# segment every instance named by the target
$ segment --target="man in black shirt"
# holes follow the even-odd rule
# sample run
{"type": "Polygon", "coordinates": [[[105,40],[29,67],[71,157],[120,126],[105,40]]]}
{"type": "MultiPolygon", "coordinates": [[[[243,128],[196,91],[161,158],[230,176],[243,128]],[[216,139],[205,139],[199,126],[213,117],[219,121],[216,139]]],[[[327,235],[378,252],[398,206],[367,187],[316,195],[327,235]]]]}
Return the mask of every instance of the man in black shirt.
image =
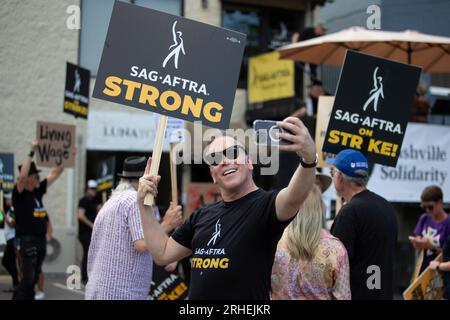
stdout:
{"type": "Polygon", "coordinates": [[[340,152],[335,158],[327,161],[336,167],[332,172],[333,180],[337,194],[345,199],[345,204],[339,212],[331,229],[331,233],[342,241],[348,253],[350,265],[350,281],[352,298],[356,300],[393,300],[393,280],[394,252],[397,241],[398,229],[395,210],[390,203],[380,196],[366,189],[368,178],[368,163],[366,158],[358,151],[348,149],[340,152]]]}
{"type": "Polygon", "coordinates": [[[280,133],[280,138],[292,142],[292,144],[280,146],[281,151],[295,151],[301,159],[301,164],[293,175],[289,185],[280,191],[263,191],[256,186],[252,177],[253,165],[243,146],[233,138],[228,136],[217,137],[207,148],[205,159],[209,166],[213,181],[218,185],[223,200],[200,209],[188,218],[186,222],[174,232],[170,238],[166,234],[159,226],[150,207],[143,205],[146,193],[157,194],[157,179],[148,174],[150,163],[149,159],[146,174],[140,180],[138,199],[147,247],[155,262],[160,265],[166,265],[192,254],[191,265],[191,277],[189,299],[269,299],[271,270],[277,245],[284,229],[295,216],[315,180],[315,166],[318,161],[315,146],[306,126],[297,118],[290,117],[276,124],[291,133],[280,133]]]}
{"type": "Polygon", "coordinates": [[[33,141],[32,145],[32,149],[19,168],[20,171],[17,183],[14,187],[13,192],[13,205],[15,209],[16,223],[16,237],[20,246],[19,253],[23,262],[23,279],[14,295],[14,299],[19,300],[33,300],[35,295],[34,288],[46,254],[46,238],[48,218],[47,212],[43,205],[42,199],[48,188],[61,174],[64,168],[60,166],[53,168],[47,178],[41,181],[39,179],[39,171],[32,159],[37,146],[37,141],[33,141]]]}
{"type": "Polygon", "coordinates": [[[82,269],[82,281],[85,285],[88,281],[87,270],[87,265],[88,251],[91,240],[92,231],[95,219],[98,212],[98,204],[96,199],[97,191],[97,182],[94,180],[89,180],[87,184],[86,193],[84,197],[79,200],[78,209],[78,227],[79,225],[78,238],[83,248],[82,269]]]}

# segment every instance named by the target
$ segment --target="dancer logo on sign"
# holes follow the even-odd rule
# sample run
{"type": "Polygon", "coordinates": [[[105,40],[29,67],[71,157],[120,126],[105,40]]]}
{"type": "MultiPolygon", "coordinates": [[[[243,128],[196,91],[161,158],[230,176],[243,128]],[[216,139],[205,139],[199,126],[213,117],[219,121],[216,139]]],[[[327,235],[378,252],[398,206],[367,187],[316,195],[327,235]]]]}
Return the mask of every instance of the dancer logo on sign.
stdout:
{"type": "Polygon", "coordinates": [[[171,50],[165,59],[162,66],[165,68],[168,61],[173,57],[174,57],[174,63],[175,69],[178,69],[178,62],[180,51],[182,51],[183,55],[187,55],[186,54],[184,50],[184,46],[182,36],[182,32],[180,31],[176,31],[176,27],[177,21],[175,21],[172,28],[173,39],[174,43],[169,47],[169,50],[171,50]]]}
{"type": "Polygon", "coordinates": [[[377,76],[378,67],[375,67],[373,75],[374,87],[370,92],[370,96],[365,103],[363,108],[364,112],[372,101],[373,103],[374,111],[377,112],[377,109],[380,95],[384,100],[383,85],[383,77],[381,76],[377,76]]]}

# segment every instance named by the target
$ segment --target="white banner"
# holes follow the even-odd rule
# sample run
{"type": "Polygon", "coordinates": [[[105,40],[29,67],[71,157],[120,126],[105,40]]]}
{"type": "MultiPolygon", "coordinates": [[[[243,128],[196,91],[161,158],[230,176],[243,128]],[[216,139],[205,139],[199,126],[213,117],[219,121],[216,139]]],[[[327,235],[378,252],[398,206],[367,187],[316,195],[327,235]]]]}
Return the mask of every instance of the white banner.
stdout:
{"type": "Polygon", "coordinates": [[[444,196],[444,202],[450,202],[450,159],[449,155],[450,147],[450,127],[444,126],[425,124],[409,123],[406,132],[402,146],[399,160],[395,168],[378,165],[375,165],[369,181],[368,189],[386,198],[387,200],[395,202],[420,202],[420,195],[425,187],[431,185],[437,185],[443,190],[444,196]]]}
{"type": "MultiPolygon", "coordinates": [[[[149,152],[153,149],[156,127],[155,129],[154,114],[147,112],[126,112],[98,111],[90,110],[88,120],[88,130],[87,149],[92,150],[125,151],[136,151],[149,152]]],[[[169,151],[169,144],[167,140],[164,144],[163,151],[169,151]]]]}

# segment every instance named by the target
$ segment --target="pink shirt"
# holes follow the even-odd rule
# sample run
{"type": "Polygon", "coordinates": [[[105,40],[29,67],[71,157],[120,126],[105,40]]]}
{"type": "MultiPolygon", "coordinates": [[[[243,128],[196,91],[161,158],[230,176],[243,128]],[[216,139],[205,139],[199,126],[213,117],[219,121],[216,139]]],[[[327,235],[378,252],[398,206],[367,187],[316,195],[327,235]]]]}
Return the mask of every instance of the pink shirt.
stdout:
{"type": "Polygon", "coordinates": [[[133,242],[144,238],[141,220],[137,202],[137,192],[133,189],[128,189],[120,194],[112,197],[104,205],[95,220],[88,257],[88,264],[87,268],[89,280],[86,287],[86,299],[113,300],[143,300],[147,298],[151,283],[152,275],[152,259],[149,253],[140,253],[133,247],[133,242]]]}
{"type": "Polygon", "coordinates": [[[347,253],[343,244],[328,232],[322,229],[319,244],[316,254],[312,260],[308,261],[292,258],[286,248],[286,240],[285,233],[278,244],[272,271],[271,282],[272,289],[271,298],[275,300],[329,300],[333,299],[344,300],[351,300],[349,272],[349,263],[347,253]]]}

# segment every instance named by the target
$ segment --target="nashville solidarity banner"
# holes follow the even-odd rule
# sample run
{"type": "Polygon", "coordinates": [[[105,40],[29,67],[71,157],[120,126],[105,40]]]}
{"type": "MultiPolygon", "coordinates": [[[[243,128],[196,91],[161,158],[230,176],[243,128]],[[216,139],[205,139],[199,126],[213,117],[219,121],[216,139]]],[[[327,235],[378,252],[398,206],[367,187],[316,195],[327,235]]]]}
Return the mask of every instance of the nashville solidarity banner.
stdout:
{"type": "Polygon", "coordinates": [[[107,34],[94,90],[93,97],[189,121],[200,121],[205,125],[226,130],[229,126],[246,38],[243,34],[150,9],[122,2],[116,0],[107,34]]]}
{"type": "Polygon", "coordinates": [[[372,191],[381,195],[390,201],[401,202],[420,202],[420,197],[421,193],[426,186],[433,185],[439,186],[444,192],[444,202],[450,202],[450,159],[449,153],[450,147],[450,131],[448,126],[443,126],[427,124],[410,123],[407,128],[400,155],[396,168],[379,165],[374,166],[369,182],[368,187],[372,191]]]}

